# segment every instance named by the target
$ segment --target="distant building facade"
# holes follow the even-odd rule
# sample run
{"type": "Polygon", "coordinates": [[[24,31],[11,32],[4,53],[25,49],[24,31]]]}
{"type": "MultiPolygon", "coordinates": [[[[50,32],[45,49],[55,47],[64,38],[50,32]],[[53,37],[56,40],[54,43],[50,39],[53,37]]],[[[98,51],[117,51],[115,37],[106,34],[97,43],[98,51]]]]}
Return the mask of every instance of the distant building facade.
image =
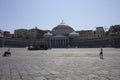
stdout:
{"type": "Polygon", "coordinates": [[[11,38],[11,33],[8,31],[4,31],[4,37],[7,38],[11,38]]]}
{"type": "Polygon", "coordinates": [[[4,35],[4,31],[2,30],[0,30],[0,37],[3,37],[4,35]]]}
{"type": "Polygon", "coordinates": [[[98,38],[103,38],[105,36],[105,32],[103,27],[98,27],[97,27],[95,32],[94,30],[94,34],[95,36],[93,37],[98,38]]]}
{"type": "Polygon", "coordinates": [[[80,36],[79,37],[80,40],[91,39],[94,37],[94,34],[92,30],[83,30],[79,31],[76,32],[78,32],[80,36]]]}
{"type": "Polygon", "coordinates": [[[117,47],[119,47],[120,45],[120,25],[113,25],[115,26],[111,26],[108,32],[109,36],[109,40],[110,40],[112,46],[117,47]]]}
{"type": "Polygon", "coordinates": [[[15,39],[16,38],[26,39],[30,39],[34,40],[43,38],[43,36],[46,32],[46,31],[38,29],[36,26],[35,28],[27,30],[28,29],[16,29],[14,32],[15,39]]]}
{"type": "Polygon", "coordinates": [[[76,31],[70,26],[66,24],[62,21],[59,25],[55,26],[52,30],[41,30],[36,27],[32,29],[16,29],[14,32],[14,33],[11,38],[10,32],[0,30],[0,43],[1,45],[3,41],[4,43],[4,45],[11,46],[19,46],[36,45],[47,45],[48,48],[62,48],[79,47],[120,47],[120,25],[114,25],[109,27],[111,28],[107,31],[105,31],[103,27],[96,27],[96,30],[84,30],[76,31]],[[3,38],[5,39],[2,39],[3,38]],[[7,39],[8,38],[10,39],[7,39]]]}
{"type": "Polygon", "coordinates": [[[27,35],[27,29],[16,29],[14,32],[14,37],[17,38],[25,38],[23,39],[27,38],[28,33],[27,35]]]}

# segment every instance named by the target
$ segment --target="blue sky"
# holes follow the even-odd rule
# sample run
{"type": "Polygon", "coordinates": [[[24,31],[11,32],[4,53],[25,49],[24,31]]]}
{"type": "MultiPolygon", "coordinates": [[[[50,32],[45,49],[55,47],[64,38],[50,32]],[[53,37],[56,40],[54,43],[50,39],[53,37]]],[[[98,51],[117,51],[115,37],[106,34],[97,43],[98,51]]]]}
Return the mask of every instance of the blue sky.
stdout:
{"type": "Polygon", "coordinates": [[[64,20],[64,22],[70,26],[75,30],[88,30],[95,29],[95,27],[103,26],[104,27],[108,27],[111,25],[120,24],[120,0],[0,0],[0,29],[9,31],[14,32],[15,29],[19,29],[23,28],[30,29],[36,26],[40,29],[47,30],[51,30],[56,26],[61,23],[62,20],[64,20]]]}

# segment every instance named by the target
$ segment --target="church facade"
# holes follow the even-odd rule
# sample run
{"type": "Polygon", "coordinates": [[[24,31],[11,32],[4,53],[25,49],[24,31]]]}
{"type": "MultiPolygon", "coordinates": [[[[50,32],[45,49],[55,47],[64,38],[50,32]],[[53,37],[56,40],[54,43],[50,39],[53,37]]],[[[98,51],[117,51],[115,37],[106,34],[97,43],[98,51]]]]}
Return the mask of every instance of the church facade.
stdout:
{"type": "Polygon", "coordinates": [[[47,46],[48,44],[50,48],[65,48],[70,47],[70,38],[77,37],[79,36],[79,33],[76,33],[73,28],[68,25],[67,25],[62,21],[60,24],[53,28],[51,32],[48,32],[44,34],[44,38],[46,43],[47,43],[47,46]]]}

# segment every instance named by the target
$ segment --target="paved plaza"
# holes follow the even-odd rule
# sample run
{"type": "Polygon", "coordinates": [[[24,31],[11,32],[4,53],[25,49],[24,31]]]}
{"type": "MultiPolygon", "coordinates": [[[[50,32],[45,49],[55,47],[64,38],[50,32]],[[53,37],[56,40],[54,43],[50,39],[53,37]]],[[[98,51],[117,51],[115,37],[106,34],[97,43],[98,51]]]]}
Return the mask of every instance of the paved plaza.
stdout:
{"type": "Polygon", "coordinates": [[[25,48],[11,48],[11,51],[12,55],[8,57],[2,57],[2,54],[9,48],[0,48],[0,80],[120,80],[120,49],[118,48],[103,48],[103,52],[104,58],[103,60],[99,58],[100,48],[73,48],[55,49],[43,50],[29,51],[25,48]]]}

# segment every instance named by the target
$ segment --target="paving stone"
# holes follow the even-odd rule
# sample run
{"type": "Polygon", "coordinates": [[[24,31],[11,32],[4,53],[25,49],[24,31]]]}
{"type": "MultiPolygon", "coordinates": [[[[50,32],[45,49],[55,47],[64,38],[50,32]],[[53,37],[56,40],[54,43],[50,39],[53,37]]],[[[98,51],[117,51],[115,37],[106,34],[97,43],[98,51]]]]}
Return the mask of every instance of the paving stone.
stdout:
{"type": "Polygon", "coordinates": [[[46,70],[51,74],[56,75],[54,74],[59,74],[59,72],[51,69],[52,68],[45,67],[45,71],[46,70]]]}
{"type": "MultiPolygon", "coordinates": [[[[120,53],[119,55],[120,49],[110,48],[105,48],[104,51],[104,57],[106,57],[102,60],[99,59],[99,48],[85,48],[69,49],[55,49],[47,50],[29,51],[24,48],[12,48],[12,56],[6,57],[4,57],[0,56],[0,80],[119,80],[120,78],[120,53]]],[[[1,48],[0,48],[0,53],[5,52],[3,51],[7,49],[1,48]]]]}
{"type": "Polygon", "coordinates": [[[35,77],[34,80],[47,80],[45,77],[41,76],[39,77],[35,77]]]}
{"type": "Polygon", "coordinates": [[[17,69],[21,79],[24,80],[33,80],[33,79],[29,72],[27,71],[26,70],[23,66],[24,65],[19,65],[21,64],[17,65],[17,69]]]}
{"type": "Polygon", "coordinates": [[[20,76],[15,65],[10,65],[11,75],[12,80],[22,80],[20,77],[20,76]]]}
{"type": "Polygon", "coordinates": [[[99,80],[99,77],[98,76],[94,74],[90,74],[89,76],[88,74],[88,79],[91,80],[99,80]]]}
{"type": "Polygon", "coordinates": [[[100,80],[110,80],[108,78],[104,77],[100,77],[100,80]]]}
{"type": "Polygon", "coordinates": [[[0,80],[1,80],[2,75],[2,71],[0,67],[0,80]]]}
{"type": "Polygon", "coordinates": [[[9,64],[5,64],[7,65],[2,66],[2,73],[1,80],[7,80],[11,79],[10,71],[9,64]]]}
{"type": "Polygon", "coordinates": [[[57,78],[54,80],[62,80],[58,78],[57,78]]]}

